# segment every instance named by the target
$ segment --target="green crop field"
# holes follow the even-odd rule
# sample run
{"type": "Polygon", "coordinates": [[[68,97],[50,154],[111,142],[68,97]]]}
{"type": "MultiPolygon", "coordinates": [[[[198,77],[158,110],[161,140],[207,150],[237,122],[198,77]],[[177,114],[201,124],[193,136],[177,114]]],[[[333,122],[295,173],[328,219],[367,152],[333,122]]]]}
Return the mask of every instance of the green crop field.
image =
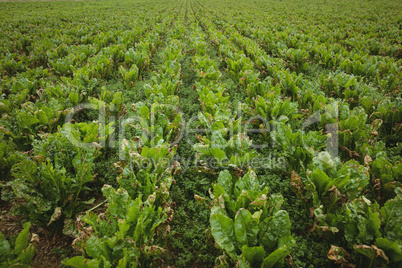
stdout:
{"type": "Polygon", "coordinates": [[[0,267],[379,267],[402,267],[402,2],[387,0],[249,0],[111,0],[103,1],[0,1],[0,267]]]}

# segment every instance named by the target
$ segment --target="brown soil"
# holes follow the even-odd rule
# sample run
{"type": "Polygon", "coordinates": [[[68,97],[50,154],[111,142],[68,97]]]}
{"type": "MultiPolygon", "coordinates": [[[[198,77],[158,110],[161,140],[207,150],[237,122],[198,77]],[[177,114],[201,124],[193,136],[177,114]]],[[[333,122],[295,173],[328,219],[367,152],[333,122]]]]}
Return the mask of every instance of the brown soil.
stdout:
{"type": "MultiPolygon", "coordinates": [[[[32,224],[30,231],[30,240],[35,246],[36,253],[33,259],[32,266],[34,268],[40,268],[44,267],[49,268],[58,267],[67,252],[71,252],[71,248],[72,238],[71,238],[60,233],[51,234],[47,229],[33,225],[32,224]]],[[[12,206],[11,204],[0,200],[0,210],[1,214],[0,219],[0,231],[8,238],[15,236],[23,229],[20,216],[14,216],[10,213],[12,206]]]]}

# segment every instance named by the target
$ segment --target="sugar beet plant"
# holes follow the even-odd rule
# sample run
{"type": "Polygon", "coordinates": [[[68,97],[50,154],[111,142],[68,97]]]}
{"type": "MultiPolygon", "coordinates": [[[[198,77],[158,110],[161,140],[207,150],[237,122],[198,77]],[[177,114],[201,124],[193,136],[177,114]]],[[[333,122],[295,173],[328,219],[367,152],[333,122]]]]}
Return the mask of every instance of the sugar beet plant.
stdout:
{"type": "Polygon", "coordinates": [[[28,243],[29,230],[40,227],[72,237],[71,253],[62,261],[63,265],[75,267],[153,267],[157,266],[274,267],[327,267],[335,264],[344,267],[398,267],[402,264],[401,203],[402,194],[401,121],[402,49],[400,31],[402,4],[394,1],[371,2],[355,1],[256,1],[252,3],[236,0],[172,0],[132,1],[120,0],[116,2],[99,1],[96,6],[89,2],[1,3],[0,68],[0,185],[2,204],[11,204],[11,213],[18,214],[25,223],[21,232],[13,238],[0,234],[0,266],[29,266],[34,258],[34,245],[28,243]],[[200,224],[189,231],[179,227],[185,217],[200,224]],[[203,241],[194,241],[198,228],[206,229],[203,241]],[[172,189],[192,199],[185,205],[172,189]],[[180,213],[175,222],[175,205],[180,213]],[[199,215],[190,215],[192,211],[200,211],[199,215]],[[188,247],[188,252],[175,252],[188,247]]]}

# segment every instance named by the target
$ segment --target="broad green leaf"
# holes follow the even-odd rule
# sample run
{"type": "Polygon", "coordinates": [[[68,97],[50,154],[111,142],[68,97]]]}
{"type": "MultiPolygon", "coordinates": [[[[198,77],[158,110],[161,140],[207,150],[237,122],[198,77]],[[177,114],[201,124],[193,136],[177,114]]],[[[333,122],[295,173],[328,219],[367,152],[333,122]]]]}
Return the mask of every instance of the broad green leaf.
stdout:
{"type": "Polygon", "coordinates": [[[17,117],[17,121],[20,127],[30,129],[32,125],[33,125],[40,122],[40,120],[33,116],[29,114],[24,111],[20,111],[22,112],[18,112],[17,117]]]}
{"type": "Polygon", "coordinates": [[[146,106],[142,106],[140,109],[140,114],[144,117],[148,117],[149,113],[149,108],[146,106]]]}
{"type": "Polygon", "coordinates": [[[385,238],[398,243],[400,245],[402,245],[402,197],[400,193],[400,188],[397,188],[395,191],[397,194],[395,198],[387,201],[381,209],[381,217],[385,232],[385,238]]]}
{"type": "Polygon", "coordinates": [[[247,210],[242,208],[236,214],[234,223],[235,233],[237,240],[238,246],[241,247],[244,245],[248,246],[249,245],[248,241],[247,232],[247,227],[250,223],[252,217],[251,213],[247,210]]]}
{"type": "Polygon", "coordinates": [[[112,215],[117,217],[123,219],[126,217],[127,205],[129,205],[130,198],[126,190],[122,189],[115,190],[114,188],[108,185],[104,185],[102,188],[102,192],[104,196],[108,199],[109,203],[109,208],[110,212],[112,215]]]}
{"type": "Polygon", "coordinates": [[[242,250],[242,254],[248,262],[252,263],[250,264],[256,263],[260,263],[263,261],[266,254],[263,248],[264,247],[259,246],[255,247],[249,247],[245,245],[243,245],[242,250]]]}
{"type": "Polygon", "coordinates": [[[141,195],[135,200],[133,205],[129,207],[127,214],[126,221],[128,223],[136,223],[138,219],[141,212],[142,199],[142,195],[141,195]]]}
{"type": "Polygon", "coordinates": [[[211,149],[211,152],[214,157],[219,161],[217,162],[220,162],[225,159],[227,159],[225,152],[220,149],[216,147],[216,148],[211,149]]]}
{"type": "Polygon", "coordinates": [[[71,92],[69,95],[68,99],[74,104],[77,104],[79,99],[79,94],[75,92],[71,92]]]}
{"type": "Polygon", "coordinates": [[[84,258],[85,257],[80,256],[76,256],[76,257],[71,258],[63,261],[62,263],[65,265],[66,265],[79,268],[99,268],[100,266],[100,260],[96,259],[92,259],[92,260],[84,258]]]}
{"type": "Polygon", "coordinates": [[[328,189],[332,186],[333,182],[333,181],[326,173],[319,169],[315,169],[311,175],[311,179],[312,181],[316,187],[316,189],[320,197],[326,194],[328,189]]]}
{"type": "Polygon", "coordinates": [[[361,217],[363,216],[358,217],[359,220],[357,226],[359,230],[359,234],[358,238],[364,243],[370,243],[377,237],[381,236],[380,228],[381,224],[381,219],[380,221],[379,213],[372,212],[371,208],[369,207],[368,206],[366,217],[361,217]]]}
{"type": "Polygon", "coordinates": [[[31,224],[28,222],[23,225],[24,229],[21,231],[17,237],[15,244],[15,248],[14,252],[17,256],[18,255],[24,250],[27,248],[29,235],[29,231],[31,224]]]}
{"type": "Polygon", "coordinates": [[[395,242],[393,242],[385,238],[381,238],[381,237],[376,239],[375,244],[378,248],[382,249],[386,254],[388,256],[395,262],[398,262],[402,260],[402,246],[395,242]]]}
{"type": "Polygon", "coordinates": [[[127,232],[130,228],[131,227],[130,224],[127,223],[126,220],[122,220],[120,219],[118,223],[119,230],[118,235],[120,239],[124,240],[126,238],[126,234],[127,232]]]}
{"type": "Polygon", "coordinates": [[[31,243],[27,248],[18,255],[18,259],[17,257],[19,263],[29,265],[31,264],[33,257],[35,253],[35,249],[33,245],[31,243]]]}
{"type": "Polygon", "coordinates": [[[230,197],[232,196],[233,189],[233,185],[232,176],[231,176],[229,171],[228,170],[224,170],[220,172],[217,181],[220,186],[222,186],[226,194],[230,197]]]}
{"type": "Polygon", "coordinates": [[[258,180],[256,176],[255,172],[250,169],[246,174],[235,183],[234,194],[235,192],[235,197],[238,197],[244,191],[250,191],[248,190],[255,191],[259,191],[261,187],[261,185],[258,180]]]}
{"type": "Polygon", "coordinates": [[[220,131],[213,131],[211,136],[211,140],[213,144],[214,147],[220,148],[224,148],[227,142],[223,137],[220,131]]]}
{"type": "Polygon", "coordinates": [[[247,210],[242,208],[236,213],[235,224],[235,233],[239,246],[246,245],[251,247],[258,244],[258,235],[260,231],[259,226],[259,220],[261,215],[261,211],[256,211],[253,215],[247,210]]]}
{"type": "Polygon", "coordinates": [[[236,259],[235,242],[236,240],[233,221],[232,219],[218,212],[211,215],[210,220],[211,228],[211,232],[216,242],[222,249],[226,251],[229,256],[233,259],[236,259]]]}
{"type": "Polygon", "coordinates": [[[278,248],[267,257],[264,260],[261,267],[263,268],[282,267],[283,265],[284,259],[289,252],[289,250],[287,246],[283,246],[285,247],[278,248]]]}
{"type": "Polygon", "coordinates": [[[334,182],[338,190],[343,194],[347,194],[348,198],[352,200],[356,198],[360,193],[369,183],[369,178],[368,169],[362,166],[355,160],[351,160],[346,163],[339,169],[337,173],[337,177],[334,182]]]}
{"type": "Polygon", "coordinates": [[[3,262],[5,262],[11,254],[11,248],[10,244],[2,233],[0,231],[0,263],[3,262]]]}
{"type": "Polygon", "coordinates": [[[47,124],[49,120],[45,112],[41,110],[39,110],[37,114],[37,118],[38,118],[41,124],[47,124]]]}
{"type": "Polygon", "coordinates": [[[348,81],[345,85],[344,87],[347,88],[351,86],[352,86],[356,85],[357,79],[358,78],[354,77],[348,81]]]}
{"type": "Polygon", "coordinates": [[[271,251],[271,252],[277,248],[279,240],[284,237],[288,237],[291,235],[290,230],[291,226],[288,213],[283,210],[279,210],[273,217],[265,219],[260,225],[260,229],[266,230],[262,235],[262,240],[261,238],[262,243],[266,246],[267,251],[271,251]]]}
{"type": "Polygon", "coordinates": [[[107,247],[105,242],[101,239],[94,236],[91,236],[86,242],[85,249],[86,253],[91,257],[95,259],[100,259],[103,257],[101,256],[106,257],[107,261],[108,260],[110,259],[107,247]]]}
{"type": "Polygon", "coordinates": [[[198,115],[198,117],[200,121],[203,126],[209,126],[210,124],[206,117],[205,117],[203,113],[199,112],[198,115]]]}

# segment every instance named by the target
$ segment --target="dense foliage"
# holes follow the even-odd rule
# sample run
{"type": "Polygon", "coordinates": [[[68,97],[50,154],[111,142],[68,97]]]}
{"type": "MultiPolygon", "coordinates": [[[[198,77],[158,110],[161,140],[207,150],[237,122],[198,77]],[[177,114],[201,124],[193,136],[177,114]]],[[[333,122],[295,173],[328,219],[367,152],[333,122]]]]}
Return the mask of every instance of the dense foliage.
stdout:
{"type": "Polygon", "coordinates": [[[12,206],[11,214],[19,215],[25,224],[17,237],[7,237],[0,233],[0,267],[29,266],[35,253],[34,244],[28,243],[31,224],[73,237],[71,256],[63,260],[63,265],[77,267],[156,267],[168,265],[178,267],[329,267],[396,267],[402,264],[402,163],[401,152],[402,130],[402,5],[397,1],[330,1],[150,0],[116,0],[112,1],[15,2],[1,3],[0,21],[0,183],[1,199],[12,206]]]}

